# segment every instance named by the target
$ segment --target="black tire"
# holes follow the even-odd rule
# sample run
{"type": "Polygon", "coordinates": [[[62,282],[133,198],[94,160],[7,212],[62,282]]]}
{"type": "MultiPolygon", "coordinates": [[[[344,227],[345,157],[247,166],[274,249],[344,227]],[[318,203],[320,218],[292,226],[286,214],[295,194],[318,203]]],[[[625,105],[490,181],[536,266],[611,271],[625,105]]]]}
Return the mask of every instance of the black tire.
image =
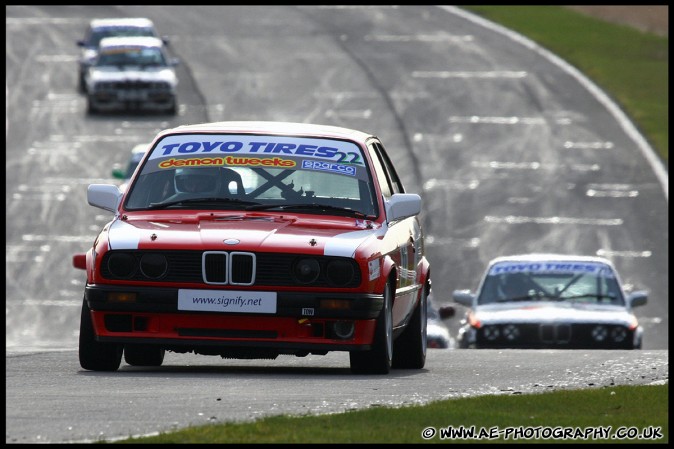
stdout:
{"type": "Polygon", "coordinates": [[[96,107],[94,106],[89,98],[87,98],[87,114],[91,114],[92,115],[97,113],[98,111],[96,107]]]}
{"type": "Polygon", "coordinates": [[[421,289],[419,302],[407,327],[403,333],[395,340],[394,345],[392,367],[406,369],[422,369],[425,364],[427,349],[427,300],[428,292],[426,286],[421,289]]]}
{"type": "Polygon", "coordinates": [[[373,344],[371,349],[366,351],[350,351],[350,368],[353,373],[362,374],[388,374],[391,368],[393,355],[392,303],[392,289],[390,283],[387,283],[384,292],[384,304],[379,316],[376,321],[375,334],[373,344]]]}
{"type": "Polygon", "coordinates": [[[123,346],[118,344],[96,342],[90,310],[85,299],[82,306],[79,341],[79,359],[81,367],[87,370],[98,371],[115,371],[120,367],[123,346]]]}
{"type": "Polygon", "coordinates": [[[465,336],[463,339],[458,339],[457,343],[457,347],[460,349],[468,349],[469,347],[469,345],[465,336]]]}
{"type": "Polygon", "coordinates": [[[178,106],[177,105],[177,100],[175,97],[173,100],[172,106],[168,108],[165,112],[169,115],[176,115],[177,113],[178,106]]]}
{"type": "Polygon", "coordinates": [[[81,93],[86,93],[86,82],[83,74],[79,74],[78,79],[78,91],[81,93]]]}
{"type": "Polygon", "coordinates": [[[124,346],[124,359],[126,363],[132,366],[159,366],[163,363],[165,352],[163,348],[151,345],[138,345],[130,344],[124,346]]]}

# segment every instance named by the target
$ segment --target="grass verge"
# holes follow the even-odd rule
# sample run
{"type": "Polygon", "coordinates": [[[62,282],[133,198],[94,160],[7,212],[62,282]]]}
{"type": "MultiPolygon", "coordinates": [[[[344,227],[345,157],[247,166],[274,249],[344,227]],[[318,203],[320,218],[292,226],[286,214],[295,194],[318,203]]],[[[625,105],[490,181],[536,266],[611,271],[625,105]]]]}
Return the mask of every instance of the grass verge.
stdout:
{"type": "Polygon", "coordinates": [[[285,416],[268,417],[251,423],[234,423],[205,425],[150,437],[127,439],[116,443],[190,444],[201,443],[231,444],[236,443],[334,443],[524,443],[578,442],[593,443],[668,443],[668,384],[653,386],[617,386],[577,390],[563,390],[547,393],[519,395],[494,395],[438,401],[422,406],[410,406],[399,408],[374,408],[337,414],[299,417],[285,416]],[[429,426],[436,430],[427,441],[421,435],[429,426]],[[466,438],[466,434],[456,434],[473,430],[473,438],[466,438]]]}

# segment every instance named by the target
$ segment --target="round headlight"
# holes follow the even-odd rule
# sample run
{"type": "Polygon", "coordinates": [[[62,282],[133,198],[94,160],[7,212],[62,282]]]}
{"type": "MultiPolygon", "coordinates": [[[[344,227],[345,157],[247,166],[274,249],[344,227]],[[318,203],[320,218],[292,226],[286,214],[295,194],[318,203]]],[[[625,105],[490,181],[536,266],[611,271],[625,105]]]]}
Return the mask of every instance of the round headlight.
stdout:
{"type": "Polygon", "coordinates": [[[596,325],[592,330],[591,334],[593,339],[597,342],[603,342],[607,339],[608,333],[608,331],[606,327],[602,325],[596,325]]]}
{"type": "Polygon", "coordinates": [[[627,337],[627,332],[625,328],[624,327],[616,326],[618,327],[614,327],[611,331],[611,340],[617,343],[624,342],[627,337]]]}
{"type": "Polygon", "coordinates": [[[301,283],[306,284],[313,282],[317,279],[320,273],[320,266],[317,260],[312,258],[304,258],[306,259],[301,259],[296,262],[293,268],[293,274],[296,280],[301,283]]]}
{"type": "Polygon", "coordinates": [[[330,284],[337,286],[342,286],[350,284],[353,280],[356,273],[353,266],[349,261],[343,260],[332,260],[327,264],[326,271],[326,276],[330,284]]]}
{"type": "Polygon", "coordinates": [[[140,261],[140,268],[142,273],[147,277],[153,279],[157,279],[163,276],[167,272],[168,264],[166,257],[162,254],[152,253],[148,253],[143,255],[140,261]]]}
{"type": "Polygon", "coordinates": [[[510,341],[514,341],[518,339],[520,335],[520,332],[518,327],[512,324],[509,324],[504,327],[503,331],[503,335],[506,340],[510,341]]]}
{"type": "Polygon", "coordinates": [[[109,271],[113,276],[121,278],[129,278],[136,272],[137,266],[136,261],[133,255],[128,253],[115,253],[110,256],[107,263],[109,271]]]}
{"type": "Polygon", "coordinates": [[[490,341],[493,341],[499,338],[500,333],[498,327],[494,326],[485,326],[483,329],[483,334],[486,339],[490,341]]]}

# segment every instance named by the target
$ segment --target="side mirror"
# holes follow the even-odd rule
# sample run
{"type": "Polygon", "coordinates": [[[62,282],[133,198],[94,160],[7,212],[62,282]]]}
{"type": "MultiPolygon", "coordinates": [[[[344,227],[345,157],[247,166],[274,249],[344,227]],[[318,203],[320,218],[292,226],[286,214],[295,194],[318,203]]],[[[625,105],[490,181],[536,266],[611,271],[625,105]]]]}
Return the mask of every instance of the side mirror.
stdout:
{"type": "Polygon", "coordinates": [[[410,217],[418,215],[421,210],[421,197],[416,194],[393,194],[385,203],[386,212],[387,218],[387,222],[390,223],[410,217]]]}
{"type": "Polygon", "coordinates": [[[87,196],[89,205],[116,213],[118,207],[123,195],[117,186],[104,184],[92,184],[88,186],[87,196]]]}
{"type": "Polygon", "coordinates": [[[168,36],[162,36],[161,39],[164,45],[170,45],[170,40],[168,36]]]}
{"type": "Polygon", "coordinates": [[[174,67],[179,65],[180,63],[181,62],[179,58],[170,58],[169,61],[169,65],[174,67]]]}
{"type": "Polygon", "coordinates": [[[633,307],[641,306],[646,304],[648,295],[646,291],[636,291],[631,293],[627,297],[627,301],[630,306],[633,307]]]}
{"type": "Polygon", "coordinates": [[[454,290],[452,297],[454,301],[458,303],[467,307],[472,307],[473,301],[476,296],[469,291],[471,290],[454,290]]]}

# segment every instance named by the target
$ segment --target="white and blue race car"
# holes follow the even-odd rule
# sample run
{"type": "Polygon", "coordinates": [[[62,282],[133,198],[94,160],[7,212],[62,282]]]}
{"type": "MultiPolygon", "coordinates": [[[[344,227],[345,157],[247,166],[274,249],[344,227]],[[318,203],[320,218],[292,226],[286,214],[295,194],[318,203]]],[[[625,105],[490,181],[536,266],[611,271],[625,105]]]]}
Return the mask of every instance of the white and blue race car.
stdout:
{"type": "Polygon", "coordinates": [[[164,45],[169,45],[169,40],[167,36],[160,37],[153,22],[149,19],[145,18],[105,18],[103,19],[93,19],[86,28],[83,39],[76,41],[81,50],[78,60],[78,85],[80,92],[86,92],[86,72],[98,55],[99,45],[102,39],[110,37],[151,37],[160,38],[164,45]]]}
{"type": "Polygon", "coordinates": [[[467,290],[454,290],[453,301],[468,307],[457,337],[458,348],[569,348],[638,349],[642,348],[643,332],[632,309],[647,302],[647,291],[637,291],[626,294],[614,265],[605,258],[590,256],[575,256],[551,254],[530,254],[495,258],[490,262],[475,294],[467,290]]]}
{"type": "Polygon", "coordinates": [[[87,101],[87,112],[91,114],[122,110],[148,110],[173,114],[177,113],[177,86],[178,82],[175,67],[179,62],[177,58],[169,57],[161,40],[153,37],[109,37],[101,40],[96,58],[88,68],[85,77],[87,101]]]}

